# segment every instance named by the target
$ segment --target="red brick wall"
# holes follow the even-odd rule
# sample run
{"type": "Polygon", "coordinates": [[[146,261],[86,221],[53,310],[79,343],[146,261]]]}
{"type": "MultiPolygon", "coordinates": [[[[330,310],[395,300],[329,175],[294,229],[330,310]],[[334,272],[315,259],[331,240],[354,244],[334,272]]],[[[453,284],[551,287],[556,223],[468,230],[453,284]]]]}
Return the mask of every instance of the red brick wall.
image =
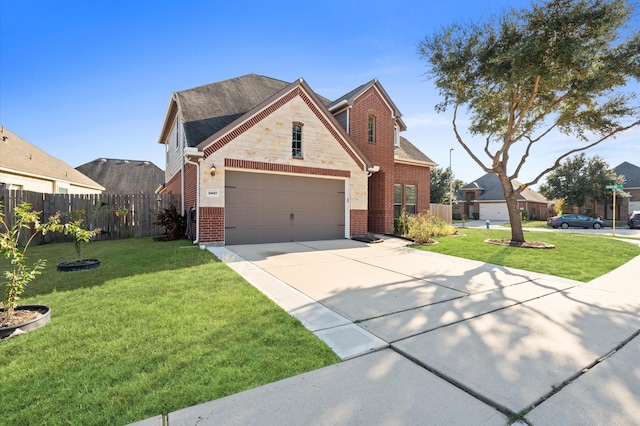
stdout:
{"type": "Polygon", "coordinates": [[[199,242],[224,242],[224,208],[218,207],[200,207],[200,229],[199,242]]]}
{"type": "Polygon", "coordinates": [[[191,207],[196,207],[197,187],[197,166],[190,164],[185,164],[185,180],[184,185],[185,189],[184,194],[185,206],[185,210],[187,210],[191,207]]]}
{"type": "Polygon", "coordinates": [[[403,164],[395,164],[395,183],[406,185],[416,185],[417,193],[417,200],[416,211],[421,212],[428,211],[430,202],[430,168],[403,164]]]}
{"type": "Polygon", "coordinates": [[[177,174],[172,177],[170,181],[166,183],[166,187],[165,192],[168,193],[176,194],[180,194],[182,193],[181,182],[181,172],[178,172],[177,174]]]}
{"type": "Polygon", "coordinates": [[[391,232],[393,228],[393,193],[394,171],[394,129],[395,121],[392,116],[392,112],[374,87],[372,87],[356,99],[351,111],[349,125],[351,138],[373,165],[380,166],[380,171],[372,175],[369,179],[368,202],[368,225],[369,231],[379,233],[391,232]],[[368,142],[368,116],[374,116],[376,120],[376,140],[372,143],[368,142]]]}
{"type": "Polygon", "coordinates": [[[365,234],[368,230],[368,214],[367,210],[350,210],[350,235],[360,235],[365,234]]]}

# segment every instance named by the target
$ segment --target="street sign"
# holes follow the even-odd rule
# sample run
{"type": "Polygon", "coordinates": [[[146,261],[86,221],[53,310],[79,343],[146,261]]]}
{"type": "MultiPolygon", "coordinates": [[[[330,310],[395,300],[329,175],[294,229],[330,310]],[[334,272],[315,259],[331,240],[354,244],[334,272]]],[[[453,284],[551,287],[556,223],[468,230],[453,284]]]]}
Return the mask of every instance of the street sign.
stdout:
{"type": "Polygon", "coordinates": [[[604,187],[607,189],[622,189],[624,186],[620,184],[618,185],[608,185],[604,187]]]}

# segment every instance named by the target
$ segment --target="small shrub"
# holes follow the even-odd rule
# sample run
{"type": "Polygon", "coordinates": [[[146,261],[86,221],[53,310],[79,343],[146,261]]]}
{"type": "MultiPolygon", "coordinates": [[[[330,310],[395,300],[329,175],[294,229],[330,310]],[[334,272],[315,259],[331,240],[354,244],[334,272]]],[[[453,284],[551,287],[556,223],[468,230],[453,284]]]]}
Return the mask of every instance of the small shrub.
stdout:
{"type": "Polygon", "coordinates": [[[433,242],[433,237],[452,235],[456,233],[456,228],[448,224],[442,219],[427,212],[413,215],[404,215],[406,218],[406,231],[403,235],[412,239],[418,244],[433,242]]]}
{"type": "Polygon", "coordinates": [[[475,220],[479,220],[479,212],[476,212],[472,213],[472,218],[475,220]]]}
{"type": "Polygon", "coordinates": [[[519,210],[521,221],[526,221],[528,218],[528,212],[526,210],[522,209],[519,210]]]}
{"type": "Polygon", "coordinates": [[[158,214],[156,220],[153,224],[165,227],[164,236],[166,240],[171,241],[185,238],[186,222],[186,218],[178,212],[176,207],[172,204],[169,208],[165,208],[163,212],[158,214]]]}

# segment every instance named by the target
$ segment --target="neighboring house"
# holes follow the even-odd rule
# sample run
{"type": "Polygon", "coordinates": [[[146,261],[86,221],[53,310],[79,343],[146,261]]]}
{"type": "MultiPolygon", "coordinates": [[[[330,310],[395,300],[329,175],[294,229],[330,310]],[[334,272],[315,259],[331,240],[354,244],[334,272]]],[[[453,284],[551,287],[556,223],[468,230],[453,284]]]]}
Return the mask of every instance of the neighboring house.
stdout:
{"type": "Polygon", "coordinates": [[[119,194],[153,194],[164,184],[165,178],[164,171],[149,161],[139,161],[133,160],[100,158],[75,168],[77,170],[101,184],[105,189],[104,193],[119,194]]]}
{"type": "MultiPolygon", "coordinates": [[[[640,167],[628,162],[624,162],[613,169],[616,175],[624,175],[625,181],[623,191],[631,196],[616,205],[616,216],[617,220],[627,220],[631,212],[636,211],[640,211],[640,167]]],[[[613,219],[613,201],[611,196],[611,200],[605,205],[600,205],[596,206],[596,214],[607,219],[613,219]]]]}
{"type": "MultiPolygon", "coordinates": [[[[509,220],[509,215],[503,189],[497,175],[492,173],[488,173],[478,179],[462,187],[456,194],[458,201],[458,208],[460,213],[465,215],[469,218],[477,218],[481,220],[509,220]]],[[[526,188],[518,197],[518,203],[520,210],[525,210],[529,219],[546,219],[548,216],[548,201],[540,194],[530,188],[526,188]]],[[[514,188],[521,186],[519,182],[513,180],[512,184],[514,188]]]]}
{"type": "Polygon", "coordinates": [[[316,94],[302,78],[291,83],[253,74],[174,93],[171,97],[158,143],[166,145],[165,192],[182,194],[182,210],[192,212],[195,241],[229,244],[344,238],[368,232],[383,233],[393,231],[394,210],[424,211],[429,208],[429,172],[434,163],[399,134],[406,129],[398,109],[377,80],[370,81],[332,102],[316,94]]]}
{"type": "Polygon", "coordinates": [[[104,187],[60,160],[55,158],[21,138],[0,125],[0,188],[31,191],[43,193],[86,194],[102,193],[104,187]]]}

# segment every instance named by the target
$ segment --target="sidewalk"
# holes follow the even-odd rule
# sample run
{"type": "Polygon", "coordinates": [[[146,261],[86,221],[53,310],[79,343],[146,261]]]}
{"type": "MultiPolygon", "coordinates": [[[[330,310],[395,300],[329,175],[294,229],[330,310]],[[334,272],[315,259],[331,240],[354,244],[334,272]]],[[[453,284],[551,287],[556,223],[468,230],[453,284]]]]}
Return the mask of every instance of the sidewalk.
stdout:
{"type": "MultiPolygon", "coordinates": [[[[635,283],[640,267],[640,256],[612,272],[586,284],[560,278],[408,249],[401,240],[391,239],[372,245],[347,240],[208,248],[325,341],[345,362],[169,414],[169,426],[199,424],[508,424],[509,415],[522,412],[530,424],[640,424],[640,372],[635,365],[640,344],[640,291],[635,283]]],[[[139,424],[160,425],[162,418],[153,418],[139,424]]]]}

